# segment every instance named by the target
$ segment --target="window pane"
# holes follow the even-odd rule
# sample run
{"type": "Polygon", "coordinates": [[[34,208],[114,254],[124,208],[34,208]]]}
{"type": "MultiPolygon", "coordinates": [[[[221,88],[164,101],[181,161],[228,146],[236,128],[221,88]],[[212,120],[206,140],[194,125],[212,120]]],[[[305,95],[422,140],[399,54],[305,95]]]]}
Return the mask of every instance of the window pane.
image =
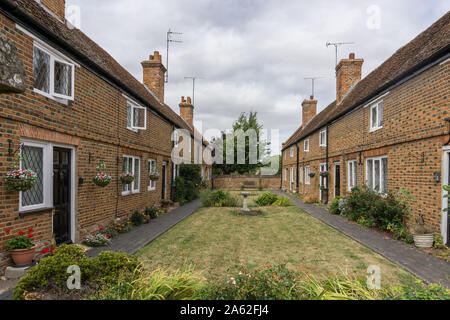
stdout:
{"type": "Polygon", "coordinates": [[[138,159],[134,159],[135,166],[134,171],[135,178],[133,188],[133,190],[139,190],[140,174],[140,160],[138,159]]]}
{"type": "Polygon", "coordinates": [[[349,178],[348,176],[349,182],[349,187],[352,188],[353,188],[354,184],[353,186],[353,162],[349,162],[349,178]]]}
{"type": "Polygon", "coordinates": [[[377,126],[377,109],[378,108],[374,107],[372,108],[371,123],[372,128],[378,127],[377,126]]]}
{"type": "Polygon", "coordinates": [[[374,190],[379,191],[381,191],[380,179],[381,175],[380,160],[374,160],[374,165],[375,175],[374,180],[375,178],[374,185],[374,190]]]}
{"type": "Polygon", "coordinates": [[[132,124],[131,122],[131,118],[132,116],[131,117],[132,109],[131,107],[128,103],[127,106],[127,128],[131,128],[132,124]]]}
{"type": "Polygon", "coordinates": [[[353,187],[355,187],[357,183],[357,167],[356,162],[357,161],[353,162],[353,187]]]}
{"type": "Polygon", "coordinates": [[[387,192],[388,188],[388,170],[387,172],[388,167],[387,158],[383,158],[382,161],[383,172],[382,177],[382,191],[383,193],[387,192]]]}
{"type": "MultiPolygon", "coordinates": [[[[126,173],[128,170],[128,159],[129,158],[125,157],[123,159],[123,173],[126,173]]],[[[124,192],[128,191],[128,185],[126,184],[122,184],[122,191],[124,192]]]]}
{"type": "Polygon", "coordinates": [[[382,127],[383,123],[383,102],[380,102],[378,106],[378,126],[381,127],[382,127]]]}
{"type": "Polygon", "coordinates": [[[44,200],[43,185],[43,149],[38,147],[24,146],[23,149],[23,155],[22,168],[30,169],[37,173],[37,178],[34,186],[29,190],[22,193],[22,206],[24,207],[32,205],[43,204],[44,200]]]}
{"type": "Polygon", "coordinates": [[[42,91],[49,93],[49,85],[50,79],[49,81],[50,71],[50,56],[44,52],[35,47],[34,50],[33,68],[34,76],[34,87],[42,91]]]}
{"type": "Polygon", "coordinates": [[[367,182],[367,186],[371,189],[373,189],[373,160],[368,160],[367,163],[367,178],[366,176],[367,182]]]}
{"type": "Polygon", "coordinates": [[[54,92],[63,95],[67,96],[71,96],[72,92],[72,66],[56,61],[55,60],[54,71],[54,92]]]}

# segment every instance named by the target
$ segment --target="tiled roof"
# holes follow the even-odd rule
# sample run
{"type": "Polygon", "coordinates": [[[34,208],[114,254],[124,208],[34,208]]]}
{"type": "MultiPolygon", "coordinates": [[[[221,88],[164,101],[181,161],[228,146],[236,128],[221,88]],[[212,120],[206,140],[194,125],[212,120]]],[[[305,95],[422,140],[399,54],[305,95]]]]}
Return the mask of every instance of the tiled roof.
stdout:
{"type": "Polygon", "coordinates": [[[302,130],[298,130],[286,141],[285,148],[325,126],[329,122],[343,115],[356,107],[375,94],[379,93],[380,89],[394,81],[399,80],[411,71],[437,54],[450,52],[450,10],[444,16],[406,45],[397,50],[392,56],[358,83],[347,95],[340,105],[336,105],[336,100],[314,117],[302,130]]]}
{"type": "Polygon", "coordinates": [[[41,24],[51,31],[55,36],[61,39],[106,72],[111,78],[115,79],[121,83],[131,92],[147,103],[157,111],[178,127],[189,130],[193,135],[193,131],[187,123],[167,105],[158,101],[153,94],[151,94],[144,85],[135,78],[125,69],[108,53],[79,29],[71,29],[43,9],[40,4],[33,0],[12,0],[23,12],[37,20],[41,24]]]}

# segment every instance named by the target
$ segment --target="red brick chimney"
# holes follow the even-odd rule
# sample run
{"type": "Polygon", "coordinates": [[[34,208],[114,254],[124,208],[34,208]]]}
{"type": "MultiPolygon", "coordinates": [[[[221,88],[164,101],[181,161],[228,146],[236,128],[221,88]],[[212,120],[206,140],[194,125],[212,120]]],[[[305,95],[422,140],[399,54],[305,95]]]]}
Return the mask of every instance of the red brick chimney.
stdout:
{"type": "Polygon", "coordinates": [[[337,104],[341,103],[346,95],[349,91],[357,82],[361,80],[362,72],[363,59],[355,59],[355,54],[350,52],[349,59],[342,59],[336,67],[337,76],[336,77],[336,100],[337,104]]]}
{"type": "Polygon", "coordinates": [[[182,98],[181,96],[181,103],[179,104],[181,117],[192,127],[190,128],[194,128],[193,124],[193,120],[194,106],[192,105],[191,98],[189,97],[188,96],[186,101],[183,96],[182,98]]]}
{"type": "Polygon", "coordinates": [[[302,124],[303,128],[308,122],[314,118],[317,113],[317,105],[318,101],[314,100],[314,96],[310,96],[310,99],[308,100],[305,99],[302,103],[302,124]]]}
{"type": "Polygon", "coordinates": [[[150,59],[141,63],[143,67],[143,83],[159,98],[160,102],[164,102],[164,97],[165,75],[166,69],[162,63],[162,57],[157,50],[156,52],[155,50],[154,55],[150,55],[150,59]]]}
{"type": "Polygon", "coordinates": [[[65,0],[41,0],[41,4],[42,4],[52,12],[59,18],[64,21],[65,19],[65,0]]]}

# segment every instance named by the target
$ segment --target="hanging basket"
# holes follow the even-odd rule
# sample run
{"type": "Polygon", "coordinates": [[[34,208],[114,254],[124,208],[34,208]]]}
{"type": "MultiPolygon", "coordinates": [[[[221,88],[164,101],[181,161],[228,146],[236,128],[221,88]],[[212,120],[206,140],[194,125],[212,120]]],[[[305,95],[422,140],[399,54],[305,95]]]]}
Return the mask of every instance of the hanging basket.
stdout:
{"type": "Polygon", "coordinates": [[[329,172],[321,172],[319,175],[322,177],[328,177],[329,176],[329,172]]]}
{"type": "Polygon", "coordinates": [[[309,173],[309,177],[313,178],[314,176],[315,178],[315,173],[309,173]]]}
{"type": "Polygon", "coordinates": [[[6,178],[7,187],[10,191],[14,190],[23,192],[32,189],[35,184],[36,178],[37,180],[37,175],[34,171],[26,169],[15,169],[7,173],[6,178]]]}
{"type": "Polygon", "coordinates": [[[93,182],[98,186],[102,187],[106,187],[110,183],[112,179],[111,176],[108,175],[104,173],[99,173],[98,175],[93,178],[93,182]]]}
{"type": "Polygon", "coordinates": [[[158,181],[160,177],[161,176],[157,173],[152,173],[149,175],[149,179],[152,181],[158,181]]]}
{"type": "Polygon", "coordinates": [[[135,178],[132,173],[129,172],[129,173],[122,174],[120,177],[121,182],[124,184],[131,184],[135,179],[135,178]]]}

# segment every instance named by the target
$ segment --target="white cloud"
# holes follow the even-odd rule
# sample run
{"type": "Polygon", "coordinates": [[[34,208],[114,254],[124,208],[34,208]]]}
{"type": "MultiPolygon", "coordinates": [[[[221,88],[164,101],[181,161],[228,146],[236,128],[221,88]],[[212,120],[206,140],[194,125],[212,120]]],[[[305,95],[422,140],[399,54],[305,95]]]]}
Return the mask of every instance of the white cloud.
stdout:
{"type": "Polygon", "coordinates": [[[241,112],[258,111],[260,119],[266,129],[280,128],[281,141],[287,139],[300,124],[301,100],[311,94],[311,84],[303,78],[314,76],[326,77],[316,82],[316,97],[319,101],[319,112],[333,101],[335,96],[334,63],[334,49],[325,47],[326,41],[352,41],[356,44],[339,48],[339,58],[347,56],[349,52],[355,52],[357,57],[365,58],[362,75],[366,75],[404,45],[448,11],[448,0],[437,0],[432,3],[418,0],[381,0],[377,1],[357,0],[338,1],[258,0],[235,0],[223,1],[203,0],[189,1],[175,0],[157,1],[135,0],[131,1],[115,0],[68,0],[66,3],[80,6],[82,15],[82,30],[104,48],[138,79],[142,78],[141,61],[145,60],[155,50],[159,50],[165,60],[166,33],[169,28],[184,33],[180,38],[184,43],[172,45],[170,57],[170,82],[166,89],[166,101],[177,113],[180,96],[192,96],[192,82],[184,79],[185,75],[203,77],[197,81],[195,119],[203,121],[204,130],[211,128],[228,129],[241,112]],[[381,15],[380,29],[367,29],[367,8],[372,5],[379,6],[381,15]]]}

